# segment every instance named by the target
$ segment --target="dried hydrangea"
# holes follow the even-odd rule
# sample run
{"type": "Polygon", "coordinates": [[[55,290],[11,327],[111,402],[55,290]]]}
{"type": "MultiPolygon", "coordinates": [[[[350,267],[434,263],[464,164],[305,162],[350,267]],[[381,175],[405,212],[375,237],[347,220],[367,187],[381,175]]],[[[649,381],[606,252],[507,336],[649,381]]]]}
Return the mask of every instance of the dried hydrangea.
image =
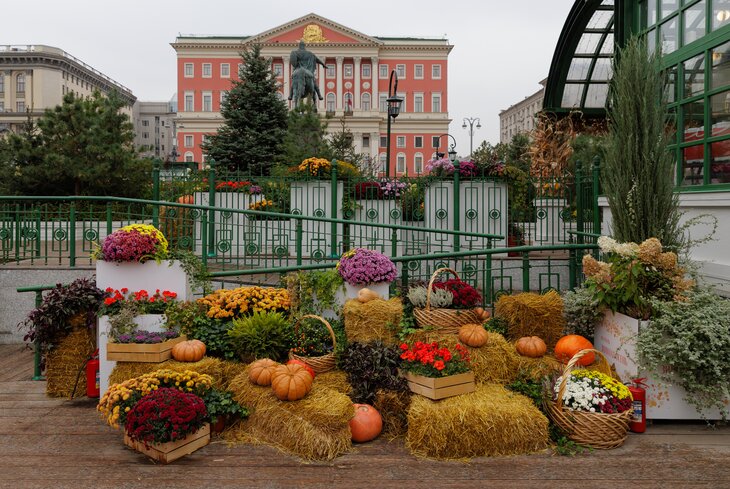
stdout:
{"type": "Polygon", "coordinates": [[[662,252],[662,246],[660,241],[656,238],[649,238],[643,242],[639,245],[638,256],[640,260],[644,263],[649,263],[653,264],[662,252]]]}

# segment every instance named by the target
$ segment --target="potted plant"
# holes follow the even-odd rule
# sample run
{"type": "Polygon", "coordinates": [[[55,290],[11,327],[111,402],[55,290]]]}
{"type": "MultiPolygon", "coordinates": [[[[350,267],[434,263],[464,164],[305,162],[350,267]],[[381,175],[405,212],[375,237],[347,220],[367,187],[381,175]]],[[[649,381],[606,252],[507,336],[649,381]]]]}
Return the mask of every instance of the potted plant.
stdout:
{"type": "Polygon", "coordinates": [[[411,345],[407,343],[401,344],[401,369],[411,391],[435,400],[475,391],[474,374],[469,368],[469,356],[467,348],[458,343],[454,348],[455,352],[445,347],[441,348],[437,342],[427,343],[418,341],[411,345]]]}
{"type": "MultiPolygon", "coordinates": [[[[526,244],[523,231],[515,222],[510,222],[508,230],[508,247],[522,246],[526,244]]],[[[508,252],[508,257],[519,257],[521,253],[517,252],[508,252]]]]}
{"type": "Polygon", "coordinates": [[[346,297],[352,299],[356,298],[360,290],[364,288],[371,289],[385,299],[389,298],[389,285],[397,278],[397,270],[395,264],[386,256],[379,252],[362,248],[355,248],[343,254],[337,264],[336,269],[345,282],[346,297]]]}
{"type": "Polygon", "coordinates": [[[238,420],[247,418],[249,414],[248,410],[233,399],[233,394],[227,391],[223,391],[213,388],[202,395],[207,411],[207,419],[211,426],[211,431],[215,433],[221,433],[226,426],[230,426],[238,420]]]}

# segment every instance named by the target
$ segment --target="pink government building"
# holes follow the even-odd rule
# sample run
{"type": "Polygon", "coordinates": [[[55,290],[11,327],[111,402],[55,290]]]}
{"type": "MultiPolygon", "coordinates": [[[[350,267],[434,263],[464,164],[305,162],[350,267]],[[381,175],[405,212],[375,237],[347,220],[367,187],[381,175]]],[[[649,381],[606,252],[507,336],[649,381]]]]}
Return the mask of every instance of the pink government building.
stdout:
{"type": "Polygon", "coordinates": [[[318,103],[318,113],[331,116],[328,131],[340,131],[342,118],[353,135],[356,150],[381,163],[381,169],[385,164],[387,113],[385,101],[388,95],[390,73],[394,69],[398,76],[398,94],[405,99],[399,116],[392,121],[390,175],[418,174],[423,172],[426,162],[434,156],[437,147],[441,153],[446,151],[449,121],[447,89],[448,57],[452,47],[446,39],[376,37],[367,35],[314,14],[310,14],[256,35],[239,37],[181,36],[172,45],[177,54],[177,84],[178,110],[176,135],[179,161],[205,162],[200,144],[222,124],[220,105],[237,74],[241,59],[238,52],[248,45],[261,44],[263,55],[272,60],[272,68],[279,82],[281,98],[286,101],[289,93],[291,76],[289,55],[303,39],[308,49],[325,62],[326,68],[318,65],[317,82],[324,99],[318,103]]]}

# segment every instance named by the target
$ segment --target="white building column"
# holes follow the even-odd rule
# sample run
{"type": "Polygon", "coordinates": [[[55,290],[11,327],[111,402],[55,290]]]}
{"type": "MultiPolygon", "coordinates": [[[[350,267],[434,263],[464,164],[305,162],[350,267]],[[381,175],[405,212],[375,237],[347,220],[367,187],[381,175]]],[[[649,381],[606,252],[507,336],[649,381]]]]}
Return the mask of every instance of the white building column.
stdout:
{"type": "Polygon", "coordinates": [[[290,60],[289,56],[283,56],[283,88],[284,100],[288,99],[290,92],[290,60]]]}
{"type": "Polygon", "coordinates": [[[358,110],[361,108],[361,57],[354,57],[354,108],[358,110]]]}
{"type": "Polygon", "coordinates": [[[336,59],[336,110],[343,110],[343,65],[344,57],[339,55],[336,59]]]}
{"type": "Polygon", "coordinates": [[[380,150],[379,152],[380,132],[372,132],[371,135],[371,139],[370,143],[371,147],[371,155],[375,160],[375,168],[379,168],[379,156],[380,150]]]}
{"type": "Polygon", "coordinates": [[[380,110],[379,101],[378,85],[379,77],[379,66],[377,57],[371,57],[371,84],[372,88],[371,97],[371,109],[377,112],[380,110]]]}

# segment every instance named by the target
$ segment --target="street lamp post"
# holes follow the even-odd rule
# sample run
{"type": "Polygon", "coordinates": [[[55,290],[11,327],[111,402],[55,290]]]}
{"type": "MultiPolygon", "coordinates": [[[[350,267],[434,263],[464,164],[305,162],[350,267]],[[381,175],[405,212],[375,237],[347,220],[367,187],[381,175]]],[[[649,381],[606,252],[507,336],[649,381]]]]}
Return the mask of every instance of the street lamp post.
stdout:
{"type": "Polygon", "coordinates": [[[469,155],[472,156],[473,150],[473,145],[474,125],[476,122],[476,128],[479,129],[481,128],[480,120],[477,116],[476,118],[469,117],[464,118],[462,128],[465,129],[467,128],[467,121],[469,125],[470,145],[470,151],[469,155]]]}
{"type": "Polygon", "coordinates": [[[387,119],[386,158],[385,175],[389,178],[390,160],[391,130],[391,118],[395,119],[399,114],[403,99],[402,97],[397,96],[397,91],[398,79],[396,71],[392,69],[390,76],[387,103],[387,119]]]}
{"type": "Polygon", "coordinates": [[[445,156],[445,154],[439,152],[440,146],[440,141],[443,136],[448,136],[453,142],[448,148],[448,152],[449,160],[453,163],[456,159],[457,153],[455,149],[456,144],[456,140],[451,134],[445,133],[438,136],[438,144],[436,150],[436,158],[439,159],[445,156]]]}

